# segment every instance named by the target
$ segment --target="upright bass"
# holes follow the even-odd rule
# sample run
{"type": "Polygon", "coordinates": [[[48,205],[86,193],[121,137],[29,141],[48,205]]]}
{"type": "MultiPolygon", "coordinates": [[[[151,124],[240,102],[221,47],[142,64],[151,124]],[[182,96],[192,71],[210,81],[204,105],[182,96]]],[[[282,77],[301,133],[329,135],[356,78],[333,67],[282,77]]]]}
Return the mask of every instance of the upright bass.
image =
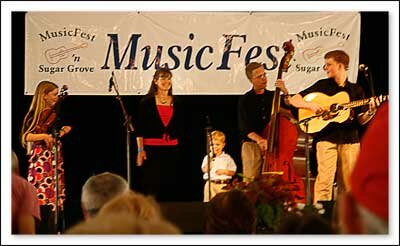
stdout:
{"type": "MultiPolygon", "coordinates": [[[[280,107],[281,97],[281,92],[280,88],[276,87],[274,95],[270,120],[263,132],[263,137],[268,139],[268,146],[266,151],[262,170],[262,174],[282,175],[282,179],[289,184],[291,190],[295,198],[295,202],[305,202],[305,191],[304,184],[300,177],[297,176],[293,165],[293,157],[296,150],[298,133],[297,127],[290,121],[294,118],[289,110],[284,109],[280,107]]],[[[277,79],[282,79],[282,73],[288,71],[289,63],[294,53],[294,48],[291,41],[284,42],[283,47],[285,53],[280,62],[277,79]]]]}

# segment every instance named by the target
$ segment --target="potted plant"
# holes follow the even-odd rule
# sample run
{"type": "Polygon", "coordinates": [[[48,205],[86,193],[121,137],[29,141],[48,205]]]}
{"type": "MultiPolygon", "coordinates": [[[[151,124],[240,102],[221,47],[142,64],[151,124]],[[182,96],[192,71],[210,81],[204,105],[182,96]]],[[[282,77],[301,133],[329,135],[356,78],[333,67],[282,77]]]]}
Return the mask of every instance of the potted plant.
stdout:
{"type": "MultiPolygon", "coordinates": [[[[256,208],[257,218],[257,233],[274,233],[279,225],[280,222],[284,215],[290,213],[303,210],[314,210],[318,212],[324,211],[318,209],[311,205],[307,206],[303,203],[298,203],[293,191],[293,186],[288,182],[283,180],[281,175],[277,174],[264,174],[255,178],[249,182],[239,181],[239,178],[235,178],[232,183],[226,186],[225,189],[239,189],[243,191],[256,208]]],[[[240,173],[238,177],[242,176],[240,173]]]]}

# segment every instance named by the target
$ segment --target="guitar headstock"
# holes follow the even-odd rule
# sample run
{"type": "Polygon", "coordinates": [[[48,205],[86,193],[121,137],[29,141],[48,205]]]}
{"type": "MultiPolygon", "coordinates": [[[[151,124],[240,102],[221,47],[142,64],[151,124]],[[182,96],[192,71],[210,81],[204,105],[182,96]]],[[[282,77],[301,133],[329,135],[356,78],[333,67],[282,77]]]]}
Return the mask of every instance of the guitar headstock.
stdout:
{"type": "Polygon", "coordinates": [[[284,56],[282,58],[280,63],[279,70],[286,73],[290,65],[290,61],[292,58],[294,54],[294,47],[292,43],[292,40],[290,40],[283,43],[283,48],[285,52],[284,56]]]}

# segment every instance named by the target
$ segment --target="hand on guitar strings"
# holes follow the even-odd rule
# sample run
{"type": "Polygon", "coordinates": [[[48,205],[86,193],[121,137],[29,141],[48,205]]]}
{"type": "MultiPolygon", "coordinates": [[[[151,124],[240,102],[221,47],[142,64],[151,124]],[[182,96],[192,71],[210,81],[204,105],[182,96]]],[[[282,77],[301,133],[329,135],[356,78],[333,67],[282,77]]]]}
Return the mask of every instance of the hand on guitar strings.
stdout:
{"type": "Polygon", "coordinates": [[[322,114],[327,111],[324,107],[317,103],[311,102],[307,102],[308,108],[314,112],[314,113],[318,115],[322,114]]]}

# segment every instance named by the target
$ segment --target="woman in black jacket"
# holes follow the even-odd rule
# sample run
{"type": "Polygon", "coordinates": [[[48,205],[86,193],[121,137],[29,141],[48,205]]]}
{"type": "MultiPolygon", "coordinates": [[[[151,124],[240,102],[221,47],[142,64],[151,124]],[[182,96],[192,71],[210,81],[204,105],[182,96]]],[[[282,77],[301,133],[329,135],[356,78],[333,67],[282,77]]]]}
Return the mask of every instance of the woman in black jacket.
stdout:
{"type": "Polygon", "coordinates": [[[139,112],[137,119],[136,136],[138,150],[137,159],[137,165],[142,168],[142,180],[143,192],[154,196],[159,201],[174,201],[178,199],[179,189],[177,185],[178,173],[181,154],[180,149],[183,133],[183,113],[182,106],[178,99],[172,93],[172,73],[167,67],[158,69],[155,73],[148,94],[140,101],[139,112]]]}

